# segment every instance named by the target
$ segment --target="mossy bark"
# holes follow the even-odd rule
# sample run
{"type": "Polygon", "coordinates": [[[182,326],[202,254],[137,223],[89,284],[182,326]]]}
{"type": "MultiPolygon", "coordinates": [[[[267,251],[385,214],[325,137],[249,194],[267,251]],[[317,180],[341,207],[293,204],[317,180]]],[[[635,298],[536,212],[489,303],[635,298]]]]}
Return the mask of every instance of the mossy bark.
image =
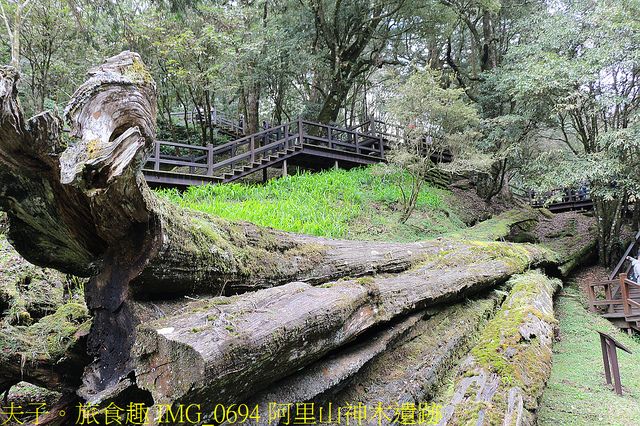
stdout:
{"type": "MultiPolygon", "coordinates": [[[[79,141],[66,148],[60,140],[60,121],[47,112],[26,122],[16,97],[17,72],[10,68],[0,69],[2,108],[0,112],[0,207],[7,211],[10,225],[9,237],[21,255],[37,264],[91,277],[85,288],[85,299],[94,323],[87,339],[88,356],[97,360],[85,369],[80,395],[89,402],[104,403],[134,394],[151,396],[155,404],[201,403],[203,411],[220,403],[239,401],[347,343],[373,327],[434,304],[458,300],[501,283],[533,266],[553,264],[557,259],[551,252],[531,246],[500,243],[439,241],[408,244],[356,242],[312,237],[261,228],[245,222],[230,222],[174,206],[152,194],[139,171],[154,146],[156,97],[155,86],[136,53],[124,52],[90,71],[90,79],[76,91],[65,112],[79,141]],[[196,306],[175,302],[181,313],[153,319],[153,303],[142,300],[183,295],[229,295],[254,291],[236,296],[199,300],[196,306]],[[397,275],[330,282],[339,278],[392,273],[397,275]]],[[[513,224],[532,220],[529,212],[509,219],[513,224]]]]}
{"type": "Polygon", "coordinates": [[[1,375],[8,382],[14,384],[20,381],[27,381],[39,386],[65,393],[74,392],[81,384],[80,373],[92,360],[86,353],[86,339],[91,323],[86,307],[75,303],[68,303],[60,307],[56,312],[41,319],[31,326],[5,326],[0,337],[0,346],[3,350],[0,356],[0,367],[1,375]]]}
{"type": "Polygon", "coordinates": [[[131,310],[130,298],[174,297],[186,294],[233,294],[302,280],[315,284],[342,277],[405,270],[432,253],[429,245],[350,242],[298,235],[238,222],[234,223],[176,207],[154,195],[145,182],[140,170],[153,149],[155,137],[156,87],[136,53],[123,52],[88,72],[90,78],[74,94],[65,112],[79,141],[66,147],[60,138],[61,120],[46,112],[26,122],[17,97],[17,71],[9,66],[0,70],[2,108],[0,112],[0,208],[7,211],[10,226],[8,236],[15,248],[30,262],[82,276],[92,276],[84,288],[87,305],[95,319],[88,341],[89,354],[99,360],[85,372],[85,385],[99,392],[116,384],[131,372],[133,362],[130,358],[139,321],[131,310]]]}
{"type": "Polygon", "coordinates": [[[150,392],[156,404],[199,404],[204,412],[218,404],[235,403],[308,364],[315,362],[327,353],[349,342],[373,327],[430,305],[462,299],[506,280],[512,275],[523,271],[533,265],[549,261],[549,253],[531,246],[523,247],[501,243],[492,243],[493,249],[478,250],[475,243],[433,242],[441,254],[426,259],[423,263],[408,271],[391,277],[345,280],[321,286],[312,286],[299,282],[238,296],[193,302],[192,309],[182,305],[179,315],[148,322],[137,329],[138,338],[134,347],[136,386],[150,392]],[[505,259],[512,251],[519,252],[519,257],[505,259]]]}
{"type": "Polygon", "coordinates": [[[513,288],[499,311],[483,332],[477,345],[472,349],[471,354],[462,364],[450,403],[443,408],[443,425],[475,424],[480,425],[534,425],[539,400],[551,373],[552,342],[556,325],[553,308],[553,295],[560,285],[560,280],[550,279],[538,272],[531,271],[512,280],[513,288]]]}
{"type": "Polygon", "coordinates": [[[455,239],[481,240],[486,241],[493,241],[506,238],[505,237],[511,232],[512,228],[518,227],[525,230],[529,230],[535,227],[537,220],[538,222],[539,215],[537,211],[529,208],[513,210],[508,211],[488,220],[482,222],[464,231],[449,235],[448,238],[455,239]]]}

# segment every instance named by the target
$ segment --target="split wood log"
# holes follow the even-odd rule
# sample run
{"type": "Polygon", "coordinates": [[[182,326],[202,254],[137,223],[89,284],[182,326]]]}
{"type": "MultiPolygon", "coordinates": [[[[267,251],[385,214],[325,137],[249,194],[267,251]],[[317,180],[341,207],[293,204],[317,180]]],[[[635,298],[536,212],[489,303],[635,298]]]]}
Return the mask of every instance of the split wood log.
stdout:
{"type": "Polygon", "coordinates": [[[405,270],[425,258],[440,253],[442,246],[422,243],[406,244],[353,242],[298,235],[255,226],[246,222],[231,222],[177,207],[153,194],[148,188],[140,171],[155,143],[156,85],[136,53],[124,52],[87,72],[90,78],[74,94],[64,113],[73,126],[71,135],[81,139],[67,145],[60,137],[61,121],[48,111],[25,121],[17,96],[17,71],[10,67],[0,68],[0,207],[7,212],[10,225],[8,236],[15,248],[28,260],[36,264],[91,278],[85,287],[85,299],[94,320],[87,344],[89,355],[97,360],[84,372],[85,389],[100,392],[117,385],[134,370],[136,362],[138,317],[132,310],[130,297],[145,298],[174,296],[196,292],[203,294],[231,294],[279,285],[298,280],[318,284],[343,277],[405,270]]]}
{"type": "MultiPolygon", "coordinates": [[[[136,356],[135,370],[135,386],[150,393],[156,405],[177,408],[181,405],[198,404],[203,413],[212,413],[217,404],[237,403],[274,382],[319,359],[329,352],[351,341],[372,327],[426,306],[460,299],[505,281],[513,274],[522,272],[534,264],[548,262],[548,252],[537,247],[500,243],[454,242],[433,242],[440,252],[412,270],[390,277],[346,280],[315,287],[299,282],[230,298],[200,301],[190,309],[184,309],[180,315],[149,322],[137,328],[137,340],[133,350],[136,356]]],[[[83,394],[90,402],[99,403],[106,396],[83,394]]]]}
{"type": "Polygon", "coordinates": [[[472,424],[535,425],[538,404],[551,373],[552,342],[556,325],[553,307],[553,295],[562,283],[556,279],[550,279],[538,272],[532,271],[519,277],[513,277],[513,288],[494,319],[488,324],[470,355],[461,365],[453,394],[448,405],[444,408],[439,426],[449,425],[472,424]]]}
{"type": "Polygon", "coordinates": [[[554,254],[531,245],[442,241],[405,244],[344,241],[300,235],[259,227],[246,222],[231,222],[175,206],[150,192],[140,171],[153,147],[155,135],[156,87],[136,53],[124,52],[89,71],[90,79],[78,89],[64,112],[80,140],[66,147],[60,137],[60,119],[47,112],[25,121],[16,96],[17,71],[9,67],[0,68],[0,207],[7,212],[10,225],[8,236],[18,251],[31,262],[91,278],[84,288],[87,305],[94,318],[87,342],[88,356],[96,360],[85,369],[80,395],[89,402],[104,403],[132,397],[149,398],[157,407],[200,403],[204,412],[219,403],[239,401],[343,345],[371,328],[430,305],[459,299],[497,284],[532,266],[553,263],[554,254]],[[199,311],[146,322],[150,305],[136,300],[189,294],[230,295],[250,290],[254,293],[200,303],[199,311]],[[346,276],[353,277],[393,272],[400,275],[331,282],[346,276]]]}
{"type": "MultiPolygon", "coordinates": [[[[312,413],[319,419],[321,407],[323,411],[323,419],[343,419],[341,423],[358,422],[349,411],[349,405],[354,406],[361,404],[366,407],[367,424],[418,424],[418,408],[422,407],[432,411],[434,392],[461,357],[466,355],[476,342],[477,338],[504,298],[499,292],[491,292],[488,296],[484,294],[476,300],[471,300],[444,307],[430,308],[404,318],[402,322],[392,325],[375,335],[369,335],[359,343],[314,364],[281,381],[258,396],[245,402],[248,407],[259,406],[259,412],[268,413],[271,405],[275,404],[286,409],[282,416],[266,416],[256,421],[258,425],[273,425],[284,424],[296,419],[299,406],[313,407],[312,413]],[[415,408],[413,419],[400,416],[403,406],[415,408]]],[[[408,407],[406,414],[411,414],[408,407]]]]}

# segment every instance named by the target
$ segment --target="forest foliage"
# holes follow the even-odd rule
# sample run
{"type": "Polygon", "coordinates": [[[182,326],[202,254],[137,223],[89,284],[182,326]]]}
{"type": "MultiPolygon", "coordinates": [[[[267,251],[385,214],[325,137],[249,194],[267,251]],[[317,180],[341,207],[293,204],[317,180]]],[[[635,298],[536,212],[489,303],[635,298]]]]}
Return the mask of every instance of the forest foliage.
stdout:
{"type": "MultiPolygon", "coordinates": [[[[438,130],[461,148],[452,168],[472,173],[478,194],[488,200],[507,191],[509,183],[543,192],[589,183],[598,218],[601,261],[611,264],[618,254],[623,219],[640,194],[638,109],[640,21],[638,0],[540,0],[523,2],[515,0],[357,0],[346,2],[335,0],[113,0],[1,0],[3,63],[13,63],[23,74],[20,89],[27,116],[45,109],[62,109],[89,66],[124,49],[139,51],[158,85],[160,138],[199,144],[221,143],[222,137],[204,121],[186,124],[168,113],[218,110],[235,119],[244,120],[250,131],[256,131],[263,121],[276,125],[299,117],[348,127],[365,122],[372,114],[408,127],[417,120],[414,113],[398,104],[404,87],[428,98],[426,88],[405,86],[431,72],[440,76],[429,87],[457,94],[461,103],[453,106],[444,123],[428,122],[423,129],[438,130]]],[[[635,208],[635,220],[640,217],[640,208],[635,208]]]]}

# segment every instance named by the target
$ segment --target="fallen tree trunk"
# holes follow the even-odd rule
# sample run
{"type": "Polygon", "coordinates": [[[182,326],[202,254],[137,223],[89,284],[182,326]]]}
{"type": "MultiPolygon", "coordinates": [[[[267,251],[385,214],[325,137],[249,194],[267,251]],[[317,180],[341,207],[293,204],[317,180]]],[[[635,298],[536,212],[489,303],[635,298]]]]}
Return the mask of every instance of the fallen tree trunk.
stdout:
{"type": "Polygon", "coordinates": [[[551,280],[539,273],[531,272],[514,279],[514,286],[501,308],[482,334],[479,342],[461,366],[453,395],[443,410],[441,425],[473,424],[535,425],[538,404],[551,373],[552,342],[556,325],[553,308],[553,295],[560,285],[560,280],[551,280]]]}
{"type": "Polygon", "coordinates": [[[389,278],[362,278],[313,287],[303,283],[294,283],[228,299],[203,300],[177,316],[149,322],[138,327],[138,340],[134,348],[137,358],[135,367],[137,387],[150,392],[156,404],[167,405],[176,409],[181,405],[197,403],[204,412],[212,413],[217,404],[236,403],[276,381],[317,360],[327,353],[351,341],[374,326],[385,323],[394,318],[434,304],[461,299],[507,280],[512,274],[522,272],[533,264],[548,262],[548,252],[534,248],[501,243],[467,243],[439,242],[441,253],[410,271],[389,278]]]}
{"type": "MultiPolygon", "coordinates": [[[[312,406],[316,418],[320,418],[320,408],[323,408],[323,419],[342,417],[342,424],[346,424],[349,405],[362,404],[368,408],[367,424],[428,424],[430,419],[418,422],[418,408],[433,409],[432,401],[435,390],[459,359],[471,349],[483,327],[499,306],[504,297],[494,291],[487,296],[447,306],[419,311],[418,322],[415,314],[408,317],[403,322],[365,340],[360,344],[335,354],[328,360],[322,360],[284,380],[257,397],[245,402],[250,407],[259,406],[261,412],[269,412],[269,405],[275,403],[290,409],[289,418],[296,418],[298,405],[312,406]],[[403,406],[415,408],[411,418],[400,416],[403,406]],[[390,341],[388,334],[401,332],[400,336],[390,341]],[[383,345],[385,350],[374,351],[383,345]]],[[[287,415],[276,419],[262,418],[258,421],[259,425],[287,424],[287,415]]]]}
{"type": "MultiPolygon", "coordinates": [[[[124,52],[90,71],[90,79],[76,91],[65,112],[79,141],[65,149],[60,139],[60,120],[46,112],[25,122],[16,97],[17,72],[9,67],[0,69],[0,207],[8,212],[10,241],[29,261],[91,278],[85,287],[85,299],[93,320],[87,341],[88,358],[96,360],[85,369],[81,394],[88,402],[103,403],[134,397],[148,400],[159,407],[201,403],[203,408],[240,400],[347,343],[370,328],[429,305],[459,299],[497,284],[532,266],[553,263],[554,254],[536,247],[510,244],[441,241],[405,244],[344,241],[300,235],[258,227],[246,222],[231,222],[177,207],[155,196],[148,188],[140,171],[153,146],[155,134],[155,85],[136,53],[124,52]],[[230,295],[250,290],[261,290],[250,294],[198,302],[198,311],[154,321],[149,306],[139,300],[188,294],[230,295]],[[332,282],[346,276],[358,276],[392,272],[400,275],[332,282]]],[[[2,380],[13,380],[18,370],[10,367],[2,380]]],[[[75,386],[75,378],[59,377],[68,386],[75,386]]],[[[191,308],[180,303],[183,313],[191,308]]]]}
{"type": "Polygon", "coordinates": [[[0,113],[0,206],[7,211],[10,227],[8,237],[19,252],[33,263],[91,277],[85,288],[86,303],[95,318],[88,342],[89,354],[99,360],[85,375],[86,386],[100,391],[116,383],[132,370],[131,353],[138,321],[127,301],[128,295],[144,298],[190,293],[229,294],[273,286],[297,280],[317,284],[342,277],[405,270],[427,256],[432,256],[443,250],[437,245],[351,242],[299,235],[258,227],[245,222],[234,223],[177,207],[155,196],[148,188],[140,171],[154,145],[156,102],[155,84],[136,53],[124,52],[89,71],[90,78],[74,94],[65,111],[73,126],[71,135],[80,137],[79,141],[65,149],[61,141],[59,120],[47,112],[25,121],[16,96],[17,71],[7,66],[0,71],[2,106],[0,113]]]}

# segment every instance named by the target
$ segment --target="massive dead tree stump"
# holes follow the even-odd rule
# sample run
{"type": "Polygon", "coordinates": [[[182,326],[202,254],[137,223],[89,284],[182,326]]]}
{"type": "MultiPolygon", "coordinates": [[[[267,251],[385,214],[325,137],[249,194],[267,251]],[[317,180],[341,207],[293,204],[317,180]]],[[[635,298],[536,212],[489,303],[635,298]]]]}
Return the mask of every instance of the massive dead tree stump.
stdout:
{"type": "Polygon", "coordinates": [[[65,111],[75,138],[67,147],[60,135],[60,119],[47,112],[25,121],[16,94],[17,71],[10,67],[0,68],[0,207],[8,213],[10,228],[8,236],[18,251],[31,262],[91,278],[85,288],[86,303],[94,318],[87,345],[89,355],[96,360],[85,369],[81,396],[93,402],[116,400],[132,390],[141,390],[157,404],[203,403],[203,407],[222,402],[240,400],[353,339],[367,329],[431,304],[461,298],[500,282],[532,266],[554,261],[552,253],[530,246],[448,241],[406,244],[359,242],[325,239],[260,228],[246,222],[232,222],[177,207],[151,193],[140,171],[153,147],[155,135],[156,87],[137,54],[126,51],[89,71],[89,80],[77,90],[65,111]],[[223,300],[227,305],[199,301],[201,314],[185,316],[188,306],[180,307],[184,314],[155,319],[146,300],[196,294],[229,296],[254,290],[258,292],[223,300]],[[340,278],[379,274],[392,273],[398,275],[330,283],[340,278]]]}

